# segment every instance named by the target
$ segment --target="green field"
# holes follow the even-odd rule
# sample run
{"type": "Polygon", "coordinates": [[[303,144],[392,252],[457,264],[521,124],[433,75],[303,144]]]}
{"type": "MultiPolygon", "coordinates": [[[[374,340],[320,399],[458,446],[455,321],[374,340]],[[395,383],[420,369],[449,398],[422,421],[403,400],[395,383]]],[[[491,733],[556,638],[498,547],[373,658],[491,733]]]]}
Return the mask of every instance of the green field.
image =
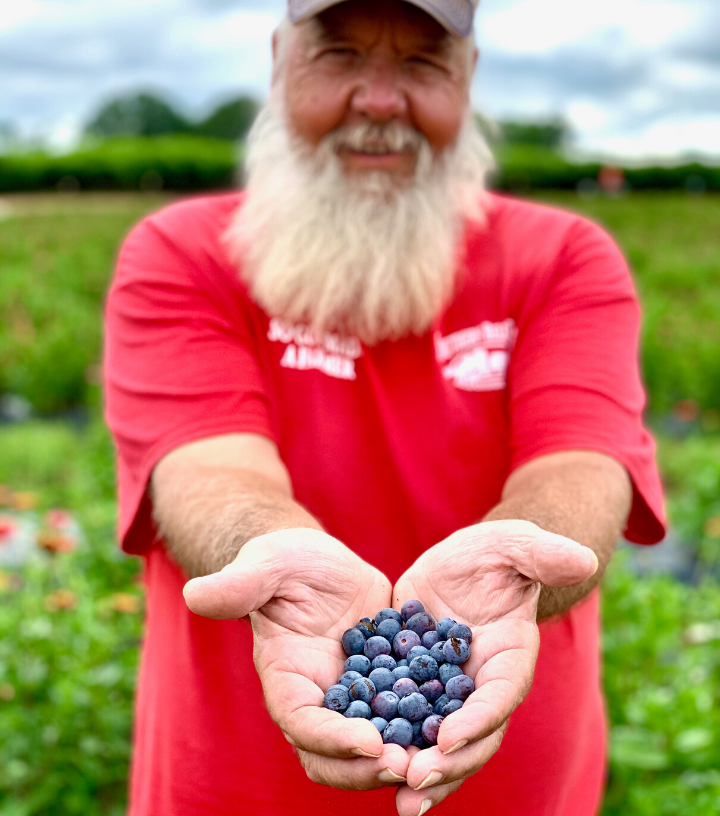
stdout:
{"type": "MultiPolygon", "coordinates": [[[[112,447],[99,416],[100,311],[118,243],[133,222],[169,199],[152,196],[81,196],[12,197],[0,201],[0,378],[0,391],[21,395],[35,407],[36,420],[0,427],[0,483],[22,494],[8,497],[0,487],[0,502],[38,506],[14,514],[25,523],[51,525],[42,514],[53,507],[69,508],[84,532],[74,553],[46,551],[21,570],[0,569],[0,816],[119,815],[123,812],[130,734],[132,696],[142,616],[137,562],[121,555],[114,542],[115,503],[112,447]],[[78,430],[61,417],[80,404],[87,422],[78,430]]],[[[631,260],[645,307],[644,363],[672,518],[684,546],[698,556],[695,588],[660,576],[635,577],[626,550],[618,556],[604,583],[605,683],[612,726],[611,774],[605,816],[710,816],[720,812],[720,589],[710,577],[720,542],[720,363],[717,312],[720,301],[720,196],[634,195],[616,200],[584,200],[572,194],[553,196],[553,202],[585,212],[608,227],[631,260]],[[674,407],[679,400],[694,400],[681,411],[674,407]]]]}

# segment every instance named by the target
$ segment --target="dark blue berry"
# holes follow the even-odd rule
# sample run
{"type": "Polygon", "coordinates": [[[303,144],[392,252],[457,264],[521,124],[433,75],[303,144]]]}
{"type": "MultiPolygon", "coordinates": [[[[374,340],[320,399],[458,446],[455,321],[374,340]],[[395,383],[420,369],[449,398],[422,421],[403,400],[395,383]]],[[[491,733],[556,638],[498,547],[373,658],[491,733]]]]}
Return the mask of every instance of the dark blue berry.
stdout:
{"type": "Polygon", "coordinates": [[[381,734],[383,733],[388,724],[387,720],[381,717],[372,717],[371,722],[378,730],[381,734]]]}
{"type": "Polygon", "coordinates": [[[422,603],[418,600],[409,600],[401,607],[401,616],[403,620],[407,622],[413,615],[424,612],[425,609],[422,603]]]}
{"type": "Polygon", "coordinates": [[[340,678],[338,682],[348,688],[355,680],[360,678],[364,675],[356,671],[346,671],[340,678]]]}
{"type": "Polygon", "coordinates": [[[453,618],[446,617],[439,620],[437,624],[437,630],[440,640],[446,640],[448,636],[450,629],[457,623],[453,618]]]}
{"type": "Polygon", "coordinates": [[[448,716],[455,711],[459,710],[463,705],[463,701],[455,699],[446,704],[443,710],[443,716],[447,717],[448,716]]]}
{"type": "Polygon", "coordinates": [[[359,700],[351,702],[344,714],[347,718],[361,718],[370,719],[372,715],[370,707],[367,703],[359,700]]]}
{"type": "Polygon", "coordinates": [[[373,682],[369,678],[363,677],[351,684],[348,690],[349,695],[351,700],[361,700],[369,705],[377,691],[373,682]]]}
{"type": "Polygon", "coordinates": [[[348,655],[363,654],[365,643],[365,636],[356,628],[345,631],[342,637],[342,645],[345,652],[348,655]]]}
{"type": "Polygon", "coordinates": [[[421,645],[419,635],[412,631],[400,631],[395,637],[393,641],[393,647],[395,652],[401,659],[406,657],[409,651],[415,646],[421,645]]]}
{"type": "Polygon", "coordinates": [[[432,630],[424,633],[421,637],[421,641],[422,645],[428,649],[432,649],[432,648],[440,639],[438,634],[436,630],[432,630]]]}
{"type": "Polygon", "coordinates": [[[423,737],[423,730],[422,732],[423,725],[423,721],[418,721],[413,723],[413,738],[411,744],[412,745],[421,749],[425,747],[425,741],[423,737]]]}
{"type": "Polygon", "coordinates": [[[379,668],[371,671],[368,678],[374,685],[378,693],[392,689],[396,679],[393,672],[385,668],[379,668]]]}
{"type": "Polygon", "coordinates": [[[411,694],[418,692],[418,686],[410,677],[397,680],[393,686],[393,691],[400,699],[411,694]]]}
{"type": "Polygon", "coordinates": [[[345,661],[344,668],[345,672],[352,671],[356,671],[363,676],[367,676],[370,670],[371,664],[370,660],[364,655],[352,655],[345,661]]]}
{"type": "Polygon", "coordinates": [[[442,651],[444,643],[444,641],[439,641],[431,647],[429,653],[432,658],[437,662],[439,666],[446,662],[444,655],[442,651]]]}
{"type": "Polygon", "coordinates": [[[440,726],[444,718],[435,714],[433,714],[425,719],[422,724],[422,734],[424,739],[428,744],[433,745],[437,744],[437,739],[440,726]]]}
{"type": "Polygon", "coordinates": [[[443,693],[444,691],[443,685],[437,678],[423,683],[419,687],[419,692],[427,699],[430,704],[434,704],[443,693]]]}
{"type": "Polygon", "coordinates": [[[456,623],[450,630],[447,636],[465,640],[469,645],[472,641],[472,630],[467,625],[460,623],[456,623]]]}
{"type": "Polygon", "coordinates": [[[455,699],[463,701],[467,699],[474,690],[474,683],[472,679],[464,674],[461,674],[450,679],[446,686],[446,692],[450,699],[455,699]]]}
{"type": "Polygon", "coordinates": [[[391,644],[384,637],[372,636],[365,642],[364,651],[367,658],[371,661],[381,654],[389,655],[392,649],[391,644]]]}
{"type": "Polygon", "coordinates": [[[463,674],[462,669],[457,665],[449,663],[445,663],[439,667],[438,676],[441,682],[446,686],[450,679],[453,677],[463,674]]]}
{"type": "Polygon", "coordinates": [[[394,658],[389,655],[382,654],[374,658],[371,663],[372,669],[383,668],[388,669],[391,671],[396,668],[397,664],[394,658]]]}
{"type": "Polygon", "coordinates": [[[405,748],[410,747],[413,737],[413,731],[412,724],[406,720],[401,718],[395,718],[389,722],[382,735],[384,744],[393,743],[405,748]]]}
{"type": "Polygon", "coordinates": [[[397,717],[398,712],[399,696],[391,691],[383,691],[375,696],[372,701],[371,706],[373,713],[389,721],[397,717]]]}
{"type": "Polygon", "coordinates": [[[417,722],[425,718],[428,714],[429,708],[428,703],[424,696],[418,692],[410,694],[401,698],[398,707],[398,712],[400,716],[411,722],[417,722]]]}
{"type": "Polygon", "coordinates": [[[393,670],[393,674],[396,680],[403,678],[410,678],[410,671],[408,665],[400,666],[399,665],[393,670]]]}
{"type": "Polygon", "coordinates": [[[388,618],[377,625],[376,628],[375,634],[384,638],[391,642],[399,631],[401,631],[402,627],[400,623],[394,619],[388,618]]]}
{"type": "Polygon", "coordinates": [[[393,619],[402,626],[403,620],[401,614],[397,610],[390,608],[383,608],[375,617],[376,626],[389,619],[393,619]]]}
{"type": "Polygon", "coordinates": [[[396,666],[398,667],[409,666],[408,662],[406,658],[404,658],[397,660],[396,666]]]}
{"type": "Polygon", "coordinates": [[[350,701],[348,690],[344,685],[337,684],[330,687],[325,694],[323,703],[324,707],[330,710],[342,713],[348,708],[350,701]]]}
{"type": "Polygon", "coordinates": [[[420,684],[436,678],[438,673],[438,666],[435,660],[428,655],[423,655],[413,659],[410,664],[409,668],[411,677],[416,683],[420,684]]]}
{"type": "Polygon", "coordinates": [[[367,639],[375,634],[375,623],[373,619],[369,618],[362,618],[356,626],[356,627],[364,636],[367,639]]]}
{"type": "Polygon", "coordinates": [[[405,629],[416,632],[421,639],[425,633],[436,630],[436,622],[432,616],[425,612],[421,612],[414,615],[406,621],[405,629]]]}
{"type": "Polygon", "coordinates": [[[470,657],[470,649],[469,644],[465,640],[453,637],[451,637],[443,644],[443,654],[447,662],[457,664],[462,664],[470,657]]]}
{"type": "Polygon", "coordinates": [[[442,715],[445,706],[450,702],[450,698],[446,694],[442,694],[437,700],[434,705],[434,713],[442,715]]]}
{"type": "Polygon", "coordinates": [[[418,645],[413,647],[408,653],[407,657],[408,665],[417,657],[430,654],[430,650],[422,645],[418,645]]]}

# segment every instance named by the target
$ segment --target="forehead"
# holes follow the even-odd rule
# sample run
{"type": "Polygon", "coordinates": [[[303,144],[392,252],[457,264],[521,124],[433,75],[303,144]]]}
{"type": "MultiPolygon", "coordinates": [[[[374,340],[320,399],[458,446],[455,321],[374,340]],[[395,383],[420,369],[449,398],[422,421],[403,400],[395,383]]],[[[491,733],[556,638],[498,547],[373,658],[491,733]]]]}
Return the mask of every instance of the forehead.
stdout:
{"type": "Polygon", "coordinates": [[[451,51],[454,45],[463,42],[458,38],[453,36],[436,20],[416,6],[401,0],[346,0],[327,9],[315,18],[314,36],[322,40],[334,41],[341,40],[362,42],[369,44],[390,32],[395,45],[412,45],[434,50],[451,51]]]}

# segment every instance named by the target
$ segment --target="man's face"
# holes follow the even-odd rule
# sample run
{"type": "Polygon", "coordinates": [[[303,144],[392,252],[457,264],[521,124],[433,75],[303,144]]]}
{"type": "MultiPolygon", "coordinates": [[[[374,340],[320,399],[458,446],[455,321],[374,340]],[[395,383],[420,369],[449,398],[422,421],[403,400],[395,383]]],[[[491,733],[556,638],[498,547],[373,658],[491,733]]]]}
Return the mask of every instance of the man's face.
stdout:
{"type": "MultiPolygon", "coordinates": [[[[327,10],[313,20],[296,27],[287,46],[286,62],[276,74],[276,82],[281,71],[284,82],[285,106],[289,130],[314,148],[338,128],[365,124],[382,125],[392,123],[412,129],[424,136],[436,157],[456,142],[468,108],[469,89],[474,60],[467,42],[449,34],[439,23],[415,6],[400,0],[348,0],[327,10]]],[[[349,175],[373,171],[384,171],[400,178],[411,176],[416,167],[417,150],[412,148],[397,149],[379,137],[377,142],[358,149],[340,146],[338,152],[344,171],[349,175]]]]}

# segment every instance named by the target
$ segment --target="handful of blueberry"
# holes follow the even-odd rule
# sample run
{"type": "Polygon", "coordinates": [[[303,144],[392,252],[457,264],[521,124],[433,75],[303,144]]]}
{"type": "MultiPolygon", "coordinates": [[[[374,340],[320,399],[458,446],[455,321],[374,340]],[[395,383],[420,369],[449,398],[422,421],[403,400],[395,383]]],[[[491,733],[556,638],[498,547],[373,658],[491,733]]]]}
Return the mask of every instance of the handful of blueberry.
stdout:
{"type": "Polygon", "coordinates": [[[342,635],[342,645],[348,657],[344,666],[345,672],[324,696],[324,707],[347,716],[370,719],[383,736],[384,743],[394,743],[406,748],[411,745],[423,748],[436,744],[439,729],[444,717],[459,709],[474,690],[473,680],[464,674],[460,666],[469,658],[472,633],[469,627],[448,617],[436,622],[419,600],[408,600],[399,612],[390,608],[383,609],[373,618],[363,618],[356,627],[348,630],[342,635]]]}

